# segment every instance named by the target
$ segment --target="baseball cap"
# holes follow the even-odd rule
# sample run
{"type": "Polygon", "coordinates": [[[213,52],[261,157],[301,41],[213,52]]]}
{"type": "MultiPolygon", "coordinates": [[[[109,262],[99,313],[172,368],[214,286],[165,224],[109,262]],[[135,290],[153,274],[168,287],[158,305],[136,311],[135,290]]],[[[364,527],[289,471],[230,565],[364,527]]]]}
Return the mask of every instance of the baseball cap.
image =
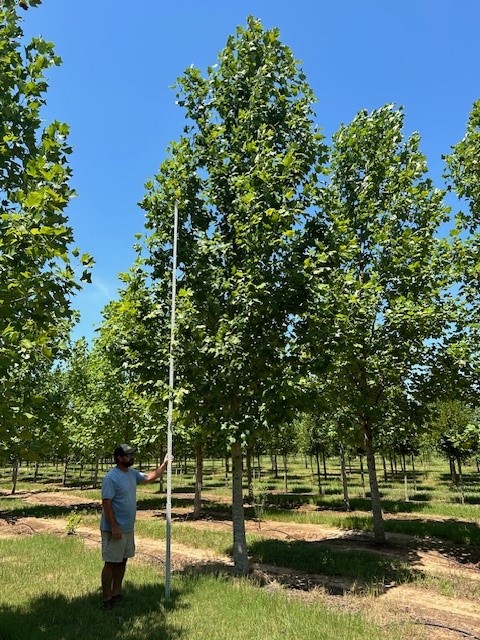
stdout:
{"type": "Polygon", "coordinates": [[[114,458],[125,455],[130,455],[135,453],[137,449],[125,443],[117,446],[114,451],[114,458]]]}

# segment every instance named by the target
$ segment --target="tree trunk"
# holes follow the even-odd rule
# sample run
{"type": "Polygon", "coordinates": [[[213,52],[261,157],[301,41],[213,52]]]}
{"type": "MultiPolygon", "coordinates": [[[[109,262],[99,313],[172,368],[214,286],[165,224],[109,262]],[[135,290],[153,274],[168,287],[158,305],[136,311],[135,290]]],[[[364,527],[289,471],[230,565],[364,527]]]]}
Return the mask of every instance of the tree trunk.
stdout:
{"type": "Polygon", "coordinates": [[[195,486],[194,505],[194,509],[193,516],[197,519],[201,517],[201,513],[202,507],[201,503],[203,480],[203,451],[201,443],[197,442],[195,449],[195,486]]]}
{"type": "Polygon", "coordinates": [[[450,456],[449,458],[451,481],[456,484],[457,480],[457,476],[454,458],[450,456]]]}
{"type": "Polygon", "coordinates": [[[406,463],[406,459],[405,454],[402,454],[402,464],[404,476],[404,495],[405,501],[409,501],[408,486],[408,477],[406,463]]]}
{"type": "Polygon", "coordinates": [[[95,457],[94,465],[92,481],[93,488],[96,489],[98,486],[99,468],[100,460],[99,455],[95,457]]]}
{"type": "Polygon", "coordinates": [[[254,500],[253,482],[252,463],[252,458],[249,446],[247,448],[246,459],[247,483],[249,500],[250,504],[253,504],[254,500]]]}
{"type": "Polygon", "coordinates": [[[12,488],[11,493],[13,496],[16,492],[18,477],[19,463],[18,459],[13,462],[12,469],[12,488]]]}
{"type": "Polygon", "coordinates": [[[327,474],[326,461],[326,457],[325,452],[323,449],[322,451],[323,470],[324,474],[324,480],[327,480],[327,474]]]}
{"type": "Polygon", "coordinates": [[[417,490],[417,482],[415,464],[415,458],[413,454],[411,456],[411,461],[413,476],[414,490],[415,494],[417,490]]]}
{"type": "Polygon", "coordinates": [[[242,449],[240,443],[236,442],[232,445],[231,451],[232,461],[232,509],[233,531],[233,549],[234,569],[235,575],[247,575],[249,568],[247,550],[245,524],[243,498],[243,462],[242,449]]]}
{"type": "Polygon", "coordinates": [[[320,462],[318,449],[317,451],[316,449],[315,453],[317,472],[317,478],[319,497],[323,496],[323,489],[321,481],[320,462]]]}
{"type": "Polygon", "coordinates": [[[364,469],[363,460],[363,455],[359,453],[360,468],[363,497],[364,499],[366,498],[365,479],[364,469]]]}
{"type": "Polygon", "coordinates": [[[350,510],[350,506],[348,490],[348,482],[346,469],[345,454],[343,446],[340,446],[340,457],[341,471],[343,491],[343,498],[344,504],[347,510],[350,510]]]}
{"type": "Polygon", "coordinates": [[[272,469],[274,472],[274,478],[277,479],[278,479],[278,469],[277,456],[275,453],[272,457],[272,469]]]}
{"type": "Polygon", "coordinates": [[[385,456],[382,455],[382,460],[384,476],[384,481],[387,482],[388,482],[388,476],[386,462],[385,456]]]}
{"type": "Polygon", "coordinates": [[[67,475],[69,459],[67,457],[65,460],[63,472],[62,485],[64,487],[66,487],[67,479],[67,475]]]}
{"type": "Polygon", "coordinates": [[[368,423],[364,427],[364,441],[368,468],[370,487],[372,510],[374,533],[374,539],[377,544],[385,544],[386,540],[383,516],[377,478],[375,458],[371,433],[368,423]]]}
{"type": "Polygon", "coordinates": [[[461,503],[462,505],[465,504],[465,495],[464,491],[463,474],[461,460],[459,456],[457,457],[458,471],[459,485],[460,489],[461,503]]]}
{"type": "Polygon", "coordinates": [[[282,454],[283,461],[284,481],[284,487],[285,493],[288,493],[288,472],[287,461],[287,457],[286,452],[282,454]]]}
{"type": "Polygon", "coordinates": [[[225,455],[225,485],[228,485],[229,481],[230,466],[229,463],[229,456],[228,451],[225,455]]]}

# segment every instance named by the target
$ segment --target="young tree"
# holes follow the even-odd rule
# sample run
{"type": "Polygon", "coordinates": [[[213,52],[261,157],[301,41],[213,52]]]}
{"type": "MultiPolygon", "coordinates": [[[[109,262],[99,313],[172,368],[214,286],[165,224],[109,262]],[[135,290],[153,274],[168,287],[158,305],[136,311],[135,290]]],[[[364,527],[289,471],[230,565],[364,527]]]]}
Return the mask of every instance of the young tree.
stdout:
{"type": "Polygon", "coordinates": [[[315,184],[325,150],[312,122],[312,92],[290,49],[280,42],[278,29],[264,30],[258,20],[249,17],[247,28],[239,28],[220,54],[218,66],[209,68],[206,78],[192,66],[179,81],[179,104],[185,108],[189,120],[186,137],[172,147],[171,158],[165,163],[145,199],[149,227],[154,231],[151,242],[152,262],[155,276],[163,279],[168,271],[165,255],[172,237],[172,212],[175,199],[179,202],[180,224],[179,245],[181,286],[177,340],[180,385],[190,393],[183,400],[201,402],[231,448],[233,475],[233,514],[234,560],[237,573],[244,574],[248,569],[243,507],[242,476],[242,448],[259,428],[270,428],[285,421],[285,410],[291,388],[285,383],[286,341],[291,315],[298,307],[297,273],[291,262],[292,242],[310,200],[311,184],[315,184]]]}
{"type": "Polygon", "coordinates": [[[452,480],[459,483],[462,505],[464,502],[464,488],[462,464],[477,452],[480,439],[480,427],[478,423],[478,418],[470,406],[458,400],[443,400],[436,403],[430,423],[432,432],[431,436],[435,443],[438,450],[449,460],[452,480]]]}
{"type": "Polygon", "coordinates": [[[12,465],[12,494],[16,491],[17,474],[19,465],[22,461],[37,462],[53,452],[60,441],[63,437],[61,428],[64,411],[64,397],[60,374],[57,368],[51,369],[49,363],[45,360],[41,362],[27,360],[17,368],[15,389],[10,392],[10,403],[12,414],[9,420],[5,422],[0,430],[0,447],[7,452],[8,458],[12,465]]]}
{"type": "Polygon", "coordinates": [[[319,496],[323,496],[323,490],[321,478],[321,473],[320,454],[323,459],[323,475],[326,476],[326,457],[333,452],[338,439],[331,419],[329,420],[327,414],[321,413],[303,413],[297,419],[295,423],[297,431],[296,437],[300,450],[309,455],[315,457],[317,476],[317,483],[319,496]]]}
{"type": "Polygon", "coordinates": [[[118,429],[123,441],[132,442],[138,446],[152,450],[159,454],[164,436],[166,423],[165,401],[168,397],[168,340],[170,319],[168,305],[156,303],[155,291],[148,287],[148,277],[141,264],[137,262],[128,272],[120,275],[124,285],[120,292],[119,299],[108,304],[103,311],[103,321],[94,344],[94,352],[104,359],[111,376],[119,386],[121,399],[120,419],[118,429]]]}
{"type": "Polygon", "coordinates": [[[448,218],[442,192],[435,189],[426,175],[426,161],[419,149],[420,139],[416,133],[406,140],[402,139],[403,113],[389,105],[371,113],[361,111],[349,126],[342,126],[333,139],[330,184],[318,194],[319,215],[308,224],[311,245],[305,260],[305,269],[310,279],[310,306],[300,329],[317,368],[325,372],[324,391],[341,409],[347,424],[355,429],[367,458],[376,542],[386,542],[375,461],[375,452],[385,416],[395,414],[415,392],[416,380],[422,373],[432,341],[442,336],[445,325],[443,291],[447,281],[443,244],[437,237],[438,227],[448,218]]]}
{"type": "MultiPolygon", "coordinates": [[[[109,362],[94,348],[89,348],[85,340],[81,339],[74,344],[65,372],[65,391],[67,399],[64,421],[64,427],[69,439],[70,447],[70,456],[77,456],[95,461],[97,467],[100,458],[113,450],[116,443],[124,440],[122,431],[123,403],[122,388],[118,378],[110,371],[109,362]]],[[[98,473],[94,473],[94,483],[95,485],[98,473]]]]}

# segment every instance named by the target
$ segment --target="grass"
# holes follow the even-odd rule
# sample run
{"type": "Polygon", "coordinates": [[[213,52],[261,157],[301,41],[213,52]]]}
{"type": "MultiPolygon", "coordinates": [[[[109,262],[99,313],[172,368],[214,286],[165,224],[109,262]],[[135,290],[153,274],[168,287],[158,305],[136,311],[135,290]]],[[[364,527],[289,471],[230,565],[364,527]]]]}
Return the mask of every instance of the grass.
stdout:
{"type": "MultiPolygon", "coordinates": [[[[218,576],[173,576],[173,597],[167,604],[163,599],[163,583],[156,569],[137,561],[128,564],[127,585],[131,603],[111,613],[100,612],[98,583],[101,564],[99,553],[91,553],[84,548],[78,535],[57,539],[39,535],[0,541],[0,640],[70,640],[77,638],[112,640],[164,640],[229,640],[241,635],[242,640],[332,638],[353,640],[366,636],[388,640],[413,636],[412,632],[378,629],[370,619],[335,612],[312,600],[309,604],[257,587],[250,582],[218,576]]],[[[466,504],[460,504],[458,492],[451,484],[444,461],[434,459],[417,465],[417,488],[409,481],[409,501],[405,500],[402,474],[380,481],[386,532],[413,535],[405,552],[413,560],[416,547],[447,542],[470,547],[444,547],[443,551],[463,562],[463,557],[474,558],[473,548],[480,545],[478,473],[474,467],[465,468],[466,504]]],[[[282,541],[269,538],[269,527],[264,525],[254,533],[247,535],[249,552],[254,561],[329,576],[373,594],[381,583],[413,582],[433,594],[471,598],[480,598],[480,587],[463,575],[419,575],[405,563],[360,549],[354,551],[307,541],[282,541]]],[[[335,527],[347,530],[373,531],[369,497],[363,497],[360,475],[354,465],[349,478],[351,512],[344,511],[338,465],[329,460],[328,479],[322,479],[324,495],[319,498],[310,470],[299,460],[290,464],[289,493],[283,493],[283,479],[266,470],[260,482],[268,488],[263,519],[335,527]]],[[[0,470],[0,517],[15,517],[68,518],[72,513],[72,505],[58,506],[23,501],[21,492],[61,490],[56,470],[47,466],[40,469],[39,481],[34,483],[31,469],[21,468],[18,497],[7,497],[11,483],[8,470],[0,470]]],[[[232,535],[229,521],[222,530],[211,530],[194,521],[173,520],[173,542],[226,555],[231,553],[232,535]]],[[[225,470],[218,462],[210,468],[207,462],[204,484],[204,516],[220,520],[230,518],[230,481],[225,479],[225,470]]],[[[77,496],[82,504],[74,511],[81,516],[81,526],[99,527],[98,505],[87,503],[100,500],[100,490],[85,487],[86,472],[81,482],[70,475],[68,495],[77,496]]],[[[186,473],[174,474],[172,507],[193,510],[193,464],[186,473]]],[[[138,509],[163,511],[166,505],[157,483],[138,487],[138,509]]],[[[165,523],[161,514],[137,519],[137,535],[160,540],[165,539],[165,523]]],[[[246,518],[254,519],[254,510],[246,505],[246,518]]]]}
{"type": "MultiPolygon", "coordinates": [[[[477,602],[480,597],[480,585],[477,581],[465,579],[465,576],[460,577],[454,574],[438,576],[425,574],[416,578],[416,582],[419,586],[432,592],[443,596],[452,597],[461,597],[466,599],[470,599],[477,602]]],[[[431,598],[434,599],[434,594],[431,598]]]]}
{"type": "Polygon", "coordinates": [[[134,561],[129,564],[125,585],[127,601],[112,612],[101,612],[98,585],[101,563],[98,553],[85,549],[78,537],[60,538],[44,535],[17,539],[0,539],[0,579],[2,586],[0,593],[0,640],[70,640],[87,638],[92,640],[230,640],[240,637],[244,640],[332,640],[358,640],[367,636],[372,640],[399,640],[404,636],[400,629],[381,628],[362,615],[335,611],[318,602],[308,603],[290,598],[283,592],[270,592],[244,580],[233,580],[223,576],[174,576],[171,599],[164,601],[162,578],[154,568],[134,561]]]}
{"type": "Polygon", "coordinates": [[[360,582],[366,587],[386,582],[404,583],[414,581],[415,573],[406,564],[397,560],[383,557],[367,551],[336,550],[314,542],[269,540],[265,539],[252,542],[249,546],[249,550],[254,560],[258,562],[291,568],[311,573],[317,573],[328,576],[347,577],[360,582]]]}
{"type": "MultiPolygon", "coordinates": [[[[247,541],[250,555],[253,561],[298,570],[330,576],[346,577],[367,584],[374,584],[393,581],[400,583],[414,580],[414,574],[405,563],[383,558],[377,554],[366,551],[335,550],[316,543],[301,541],[285,542],[268,538],[268,533],[247,534],[247,541]]],[[[172,530],[174,541],[196,549],[207,549],[223,555],[231,555],[232,534],[229,530],[217,531],[196,528],[189,525],[175,523],[172,530]]],[[[136,526],[138,534],[161,540],[165,539],[165,522],[139,521],[136,526]]]]}
{"type": "MultiPolygon", "coordinates": [[[[445,461],[434,458],[417,463],[417,491],[413,493],[411,477],[409,482],[411,499],[405,502],[402,473],[385,480],[379,472],[386,531],[424,538],[439,539],[457,544],[480,545],[480,531],[478,516],[480,497],[478,477],[475,467],[465,467],[466,504],[459,504],[457,492],[452,488],[445,461]]],[[[358,468],[353,465],[349,478],[352,512],[346,512],[342,504],[338,464],[336,460],[329,460],[328,479],[321,479],[325,494],[320,498],[314,492],[315,479],[301,459],[289,463],[289,494],[283,494],[283,477],[275,478],[273,473],[264,468],[261,484],[270,488],[266,498],[263,519],[312,524],[365,531],[372,531],[373,526],[370,511],[370,500],[362,496],[361,480],[358,468]]],[[[204,501],[203,510],[205,515],[210,514],[216,518],[230,515],[230,505],[215,498],[229,496],[230,490],[223,463],[209,460],[205,466],[204,489],[213,500],[209,502],[204,501]]],[[[223,554],[229,546],[229,528],[225,533],[200,530],[191,525],[187,527],[175,524],[176,536],[183,544],[199,548],[210,547],[223,554]]],[[[71,506],[53,506],[27,503],[14,499],[0,499],[0,509],[13,516],[66,517],[71,513],[71,506]]],[[[21,467],[19,490],[41,490],[56,491],[59,472],[58,468],[46,465],[40,468],[39,482],[33,483],[32,467],[21,467]]],[[[174,473],[172,507],[193,509],[193,466],[191,463],[186,473],[174,473]]],[[[164,510],[165,497],[158,494],[158,484],[138,487],[138,511],[155,509],[164,510]]],[[[86,501],[100,500],[100,489],[84,489],[83,485],[69,490],[86,501]]],[[[157,522],[151,525],[140,521],[138,531],[151,537],[164,537],[164,532],[157,522]]],[[[96,507],[85,504],[78,509],[84,523],[94,522],[98,516],[96,507]]],[[[10,481],[9,469],[0,469],[0,487],[5,493],[10,481]]],[[[247,506],[245,512],[247,518],[254,519],[254,510],[247,506]]],[[[82,483],[89,474],[84,470],[82,483]]],[[[75,478],[72,473],[69,481],[74,484],[75,478]]]]}
{"type": "MultiPolygon", "coordinates": [[[[436,538],[458,544],[476,545],[480,544],[480,528],[476,522],[465,521],[454,518],[447,520],[434,520],[435,515],[433,511],[428,519],[414,519],[410,518],[404,519],[386,517],[384,523],[386,532],[395,533],[400,533],[421,538],[436,538]]],[[[311,524],[364,531],[373,532],[373,518],[369,513],[357,511],[353,512],[334,513],[326,511],[307,511],[303,512],[267,509],[265,513],[265,519],[283,522],[294,522],[306,524],[311,524]]],[[[465,510],[460,510],[461,517],[465,510]]],[[[400,509],[397,514],[403,513],[400,509]]]]}

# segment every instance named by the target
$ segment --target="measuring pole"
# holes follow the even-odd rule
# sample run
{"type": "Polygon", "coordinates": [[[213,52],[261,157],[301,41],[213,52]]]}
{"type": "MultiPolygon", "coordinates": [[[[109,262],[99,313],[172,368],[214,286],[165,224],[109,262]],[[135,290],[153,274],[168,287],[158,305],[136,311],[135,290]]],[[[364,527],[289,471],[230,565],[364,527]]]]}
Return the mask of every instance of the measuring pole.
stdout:
{"type": "Polygon", "coordinates": [[[176,287],[177,253],[178,217],[178,203],[175,201],[174,214],[173,258],[172,273],[171,319],[169,366],[169,396],[168,415],[167,438],[167,453],[168,457],[167,472],[166,516],[166,549],[165,572],[165,597],[170,599],[171,587],[171,503],[172,481],[172,440],[173,404],[174,378],[174,347],[175,325],[176,287]]]}

